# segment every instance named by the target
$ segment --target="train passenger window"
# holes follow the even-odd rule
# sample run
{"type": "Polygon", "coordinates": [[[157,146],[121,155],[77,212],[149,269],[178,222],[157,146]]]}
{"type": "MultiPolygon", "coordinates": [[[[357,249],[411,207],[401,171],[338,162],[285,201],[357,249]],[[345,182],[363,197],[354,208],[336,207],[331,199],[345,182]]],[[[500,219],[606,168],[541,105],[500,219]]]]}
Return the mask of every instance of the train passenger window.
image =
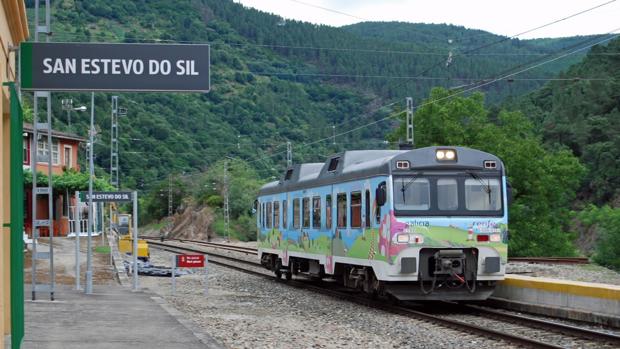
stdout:
{"type": "Polygon", "coordinates": [[[288,229],[289,227],[287,219],[288,215],[288,204],[287,200],[283,200],[282,209],[282,218],[283,216],[282,224],[282,228],[284,229],[288,229]]]}
{"type": "Polygon", "coordinates": [[[279,201],[277,201],[273,203],[274,215],[274,226],[275,228],[279,228],[281,227],[280,220],[279,205],[279,201]]]}
{"type": "Polygon", "coordinates": [[[351,216],[351,228],[359,228],[362,226],[361,215],[361,196],[362,198],[361,192],[351,192],[351,202],[350,206],[351,216]]]}
{"type": "Polygon", "coordinates": [[[312,227],[316,229],[320,229],[321,227],[321,198],[318,196],[314,197],[313,196],[312,203],[313,210],[312,221],[312,227]]]}
{"type": "Polygon", "coordinates": [[[416,177],[402,177],[395,180],[394,191],[394,204],[396,210],[423,210],[425,211],[430,209],[430,183],[428,179],[416,177]]]}
{"type": "Polygon", "coordinates": [[[266,227],[265,222],[265,203],[262,203],[261,206],[261,227],[265,228],[266,227]]]}
{"type": "Polygon", "coordinates": [[[267,228],[273,228],[273,223],[272,208],[272,204],[273,203],[269,202],[267,204],[267,228]]]}
{"type": "Polygon", "coordinates": [[[346,193],[339,193],[337,196],[337,227],[340,228],[346,228],[347,226],[347,202],[346,193]]]}
{"type": "Polygon", "coordinates": [[[370,208],[371,204],[370,199],[370,190],[367,189],[365,192],[365,227],[370,229],[371,225],[371,219],[370,214],[371,210],[370,208]]]}
{"type": "Polygon", "coordinates": [[[449,210],[453,211],[458,209],[458,190],[457,181],[458,180],[454,179],[441,178],[437,180],[437,201],[439,210],[449,210]]]}
{"type": "Polygon", "coordinates": [[[501,209],[500,183],[498,179],[482,178],[478,179],[470,178],[465,180],[465,201],[467,210],[478,211],[497,211],[501,209]]]}
{"type": "Polygon", "coordinates": [[[302,203],[303,218],[302,219],[303,228],[310,228],[310,198],[303,198],[302,203]]]}
{"type": "Polygon", "coordinates": [[[300,205],[299,199],[294,199],[293,202],[293,226],[295,229],[299,229],[300,227],[300,210],[299,203],[300,205]]]}
{"type": "Polygon", "coordinates": [[[331,229],[332,225],[332,202],[331,195],[327,195],[326,198],[326,227],[327,229],[331,229]]]}

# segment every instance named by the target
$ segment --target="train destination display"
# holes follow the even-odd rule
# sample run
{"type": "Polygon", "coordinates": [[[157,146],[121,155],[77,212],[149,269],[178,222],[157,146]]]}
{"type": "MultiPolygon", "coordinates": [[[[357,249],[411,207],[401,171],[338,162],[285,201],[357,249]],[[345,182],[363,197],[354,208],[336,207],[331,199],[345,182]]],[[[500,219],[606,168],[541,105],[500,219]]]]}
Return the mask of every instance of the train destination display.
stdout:
{"type": "Polygon", "coordinates": [[[159,44],[104,44],[82,43],[37,43],[27,42],[21,44],[21,89],[26,90],[55,90],[70,91],[77,90],[100,91],[152,91],[207,92],[210,88],[209,45],[159,44]]]}

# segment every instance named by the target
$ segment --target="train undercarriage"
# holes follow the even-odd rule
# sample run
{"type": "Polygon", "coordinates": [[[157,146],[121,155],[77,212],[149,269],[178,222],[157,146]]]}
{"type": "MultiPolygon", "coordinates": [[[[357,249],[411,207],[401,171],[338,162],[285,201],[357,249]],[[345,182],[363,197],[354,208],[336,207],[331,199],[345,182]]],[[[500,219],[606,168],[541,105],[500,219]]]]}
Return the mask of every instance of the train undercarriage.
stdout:
{"type": "Polygon", "coordinates": [[[402,300],[485,300],[493,293],[497,281],[477,280],[477,254],[475,249],[441,249],[427,248],[420,251],[419,273],[416,281],[383,281],[378,279],[372,267],[339,263],[335,264],[334,274],[326,274],[323,266],[316,260],[290,256],[288,266],[283,266],[282,261],[276,254],[262,254],[261,264],[274,272],[278,278],[292,279],[292,275],[302,275],[315,279],[332,279],[347,288],[358,290],[372,297],[384,297],[402,300]]]}

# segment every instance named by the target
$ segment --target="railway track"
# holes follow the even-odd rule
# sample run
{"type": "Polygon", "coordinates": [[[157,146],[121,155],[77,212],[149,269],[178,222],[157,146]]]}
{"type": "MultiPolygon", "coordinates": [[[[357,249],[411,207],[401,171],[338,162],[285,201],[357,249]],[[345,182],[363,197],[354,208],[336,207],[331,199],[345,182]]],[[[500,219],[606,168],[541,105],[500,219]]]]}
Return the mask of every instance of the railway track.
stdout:
{"type": "MultiPolygon", "coordinates": [[[[536,263],[547,264],[588,264],[590,260],[586,257],[510,257],[507,261],[512,262],[536,263]]],[[[204,246],[227,250],[249,254],[255,254],[258,252],[258,248],[238,246],[221,243],[207,242],[199,240],[185,239],[166,239],[170,241],[186,242],[204,246]]],[[[150,241],[159,240],[157,237],[143,237],[142,238],[150,241]]]]}
{"type": "MultiPolygon", "coordinates": [[[[386,311],[427,321],[470,334],[475,334],[488,338],[498,339],[515,345],[534,348],[620,348],[620,336],[603,332],[585,329],[574,326],[494,310],[478,306],[449,303],[439,310],[426,308],[418,309],[410,305],[392,305],[382,301],[372,300],[366,297],[353,294],[330,282],[312,283],[301,280],[291,280],[286,283],[296,288],[305,289],[386,311]]],[[[154,247],[176,253],[201,253],[208,254],[211,263],[271,280],[276,278],[258,263],[205,250],[201,247],[208,247],[250,254],[252,249],[223,244],[186,240],[178,241],[183,247],[174,242],[149,241],[154,247]],[[189,242],[199,246],[186,246],[189,242]]]]}

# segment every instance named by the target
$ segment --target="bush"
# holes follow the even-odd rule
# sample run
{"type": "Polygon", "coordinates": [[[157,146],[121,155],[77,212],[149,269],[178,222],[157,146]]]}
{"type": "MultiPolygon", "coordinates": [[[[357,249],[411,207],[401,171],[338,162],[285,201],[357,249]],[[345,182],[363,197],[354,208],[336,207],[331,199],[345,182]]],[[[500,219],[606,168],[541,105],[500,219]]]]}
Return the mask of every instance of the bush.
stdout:
{"type": "Polygon", "coordinates": [[[594,228],[597,235],[596,247],[593,259],[595,262],[603,266],[615,269],[620,271],[620,208],[612,208],[608,206],[599,207],[591,206],[579,214],[579,218],[584,225],[588,228],[594,228]]]}

